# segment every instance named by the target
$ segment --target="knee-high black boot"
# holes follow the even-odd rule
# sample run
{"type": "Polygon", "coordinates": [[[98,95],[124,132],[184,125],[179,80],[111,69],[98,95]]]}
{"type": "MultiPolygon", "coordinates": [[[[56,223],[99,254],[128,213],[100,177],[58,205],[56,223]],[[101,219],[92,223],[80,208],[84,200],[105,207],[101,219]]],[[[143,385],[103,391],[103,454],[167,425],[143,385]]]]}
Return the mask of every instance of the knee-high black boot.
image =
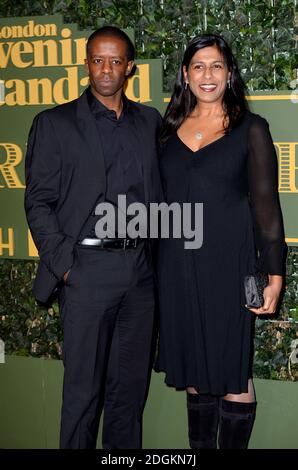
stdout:
{"type": "Polygon", "coordinates": [[[217,447],[218,412],[218,398],[210,395],[191,394],[187,393],[188,424],[189,430],[189,444],[192,449],[213,449],[217,447]]]}
{"type": "Polygon", "coordinates": [[[249,403],[237,402],[220,399],[219,406],[219,436],[218,440],[220,449],[247,449],[255,418],[256,402],[249,403]]]}

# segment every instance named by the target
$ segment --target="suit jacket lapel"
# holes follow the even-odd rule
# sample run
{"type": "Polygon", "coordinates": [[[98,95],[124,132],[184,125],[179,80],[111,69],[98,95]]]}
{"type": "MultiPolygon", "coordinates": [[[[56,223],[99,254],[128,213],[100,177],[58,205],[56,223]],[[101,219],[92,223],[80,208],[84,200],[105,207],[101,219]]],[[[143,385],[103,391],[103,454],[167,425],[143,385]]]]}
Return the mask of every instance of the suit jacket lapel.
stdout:
{"type": "Polygon", "coordinates": [[[103,152],[95,120],[91,113],[87,99],[86,90],[77,101],[77,122],[86,144],[86,148],[84,151],[84,158],[88,161],[90,166],[89,170],[91,180],[96,179],[98,191],[105,193],[106,187],[106,176],[103,152]]]}

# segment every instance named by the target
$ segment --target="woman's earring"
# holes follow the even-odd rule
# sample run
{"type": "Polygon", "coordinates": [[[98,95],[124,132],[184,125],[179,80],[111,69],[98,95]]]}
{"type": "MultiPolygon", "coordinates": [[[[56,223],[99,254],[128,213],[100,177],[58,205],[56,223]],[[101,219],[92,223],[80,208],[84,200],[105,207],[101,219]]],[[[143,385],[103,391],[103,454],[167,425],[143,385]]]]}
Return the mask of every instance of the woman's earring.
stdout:
{"type": "Polygon", "coordinates": [[[231,89],[231,82],[229,78],[227,84],[229,89],[231,89]]]}
{"type": "Polygon", "coordinates": [[[186,81],[184,87],[186,91],[188,87],[188,81],[187,83],[186,81]]]}

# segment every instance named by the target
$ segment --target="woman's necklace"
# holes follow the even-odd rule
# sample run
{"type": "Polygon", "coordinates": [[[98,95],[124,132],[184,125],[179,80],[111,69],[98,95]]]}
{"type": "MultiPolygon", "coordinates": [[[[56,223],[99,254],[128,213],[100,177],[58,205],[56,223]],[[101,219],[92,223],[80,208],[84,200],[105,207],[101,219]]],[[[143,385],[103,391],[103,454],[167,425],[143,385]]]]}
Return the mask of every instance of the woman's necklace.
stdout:
{"type": "MultiPolygon", "coordinates": [[[[202,132],[198,131],[196,133],[195,131],[195,136],[196,140],[200,140],[204,137],[203,136],[202,132]]],[[[192,115],[194,116],[189,116],[193,119],[197,119],[198,115],[192,115]]]]}
{"type": "MultiPolygon", "coordinates": [[[[197,131],[196,133],[195,131],[195,136],[196,140],[202,140],[203,138],[203,133],[199,131],[197,131]]],[[[199,116],[195,115],[197,116],[192,116],[192,118],[196,118],[199,116]]]]}

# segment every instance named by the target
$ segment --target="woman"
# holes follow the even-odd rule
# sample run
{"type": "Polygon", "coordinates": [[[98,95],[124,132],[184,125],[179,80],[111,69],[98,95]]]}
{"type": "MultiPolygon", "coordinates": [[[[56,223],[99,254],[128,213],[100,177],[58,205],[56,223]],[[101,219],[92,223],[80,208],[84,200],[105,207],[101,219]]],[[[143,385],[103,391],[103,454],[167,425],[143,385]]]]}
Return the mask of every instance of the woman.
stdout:
{"type": "Polygon", "coordinates": [[[218,442],[220,448],[247,448],[254,420],[256,405],[251,369],[253,325],[254,316],[275,313],[282,286],[283,267],[286,249],[277,189],[277,167],[276,156],[267,122],[259,116],[250,112],[245,101],[244,86],[233,54],[224,39],[217,35],[204,34],[192,40],[185,52],[172,97],[166,112],[162,133],[161,170],[167,202],[203,202],[203,243],[200,249],[184,249],[184,239],[161,239],[159,256],[160,326],[159,351],[155,370],[166,372],[165,384],[187,390],[187,399],[190,447],[195,448],[216,448],[218,442]],[[257,309],[245,308],[244,277],[258,269],[269,274],[269,284],[264,291],[264,306],[257,309]],[[260,254],[256,261],[256,248],[260,254]]]}

